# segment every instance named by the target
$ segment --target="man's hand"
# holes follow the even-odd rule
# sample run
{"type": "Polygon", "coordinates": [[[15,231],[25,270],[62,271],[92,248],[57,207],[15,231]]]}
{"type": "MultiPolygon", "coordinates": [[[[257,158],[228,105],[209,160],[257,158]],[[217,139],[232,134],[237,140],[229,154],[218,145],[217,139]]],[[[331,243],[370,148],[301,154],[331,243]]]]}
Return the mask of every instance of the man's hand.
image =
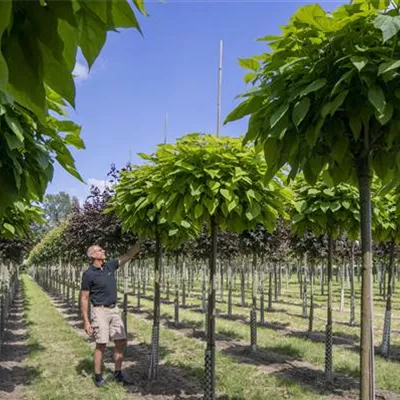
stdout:
{"type": "Polygon", "coordinates": [[[88,336],[92,336],[93,334],[93,329],[91,324],[89,323],[91,322],[85,322],[84,327],[84,329],[85,331],[88,336]]]}
{"type": "Polygon", "coordinates": [[[139,254],[140,250],[140,245],[143,241],[143,237],[139,237],[135,244],[122,256],[119,259],[119,265],[122,266],[134,258],[139,254]]]}

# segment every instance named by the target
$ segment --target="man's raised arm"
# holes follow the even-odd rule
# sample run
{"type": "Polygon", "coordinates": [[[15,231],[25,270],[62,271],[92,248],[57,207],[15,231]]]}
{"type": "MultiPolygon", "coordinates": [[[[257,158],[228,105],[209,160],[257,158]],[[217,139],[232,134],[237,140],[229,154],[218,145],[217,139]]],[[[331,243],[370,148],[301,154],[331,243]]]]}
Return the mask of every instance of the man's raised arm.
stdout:
{"type": "Polygon", "coordinates": [[[119,266],[122,266],[129,261],[134,258],[139,254],[140,250],[140,246],[143,240],[140,237],[133,246],[123,255],[119,258],[119,266]]]}

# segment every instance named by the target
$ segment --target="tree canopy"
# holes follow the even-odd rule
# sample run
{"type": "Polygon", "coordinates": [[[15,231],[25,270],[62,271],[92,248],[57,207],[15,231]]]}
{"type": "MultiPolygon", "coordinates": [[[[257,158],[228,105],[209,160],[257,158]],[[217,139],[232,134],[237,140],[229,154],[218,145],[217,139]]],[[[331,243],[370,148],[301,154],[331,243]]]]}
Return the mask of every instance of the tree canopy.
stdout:
{"type": "Polygon", "coordinates": [[[245,100],[227,117],[228,122],[250,114],[250,119],[246,140],[254,140],[263,145],[268,166],[268,176],[272,177],[286,162],[291,165],[290,177],[294,177],[301,169],[309,183],[314,183],[321,172],[329,184],[356,179],[356,160],[370,154],[372,161],[372,167],[378,176],[388,183],[398,175],[400,170],[399,158],[400,142],[397,135],[400,124],[400,81],[399,69],[400,49],[398,38],[400,27],[398,6],[389,8],[389,1],[354,0],[351,4],[340,6],[330,14],[317,5],[310,5],[299,8],[278,36],[267,36],[261,39],[268,43],[272,51],[240,62],[243,66],[253,70],[249,78],[257,86],[244,94],[245,100]]]}
{"type": "MultiPolygon", "coordinates": [[[[53,0],[14,1],[5,0],[0,3],[0,184],[3,189],[0,194],[0,215],[4,213],[6,208],[17,201],[41,200],[48,183],[53,178],[53,165],[55,160],[69,173],[82,180],[76,168],[69,146],[83,150],[84,144],[80,136],[80,127],[66,119],[66,105],[75,106],[75,88],[73,72],[79,48],[90,68],[102,49],[109,31],[116,31],[120,28],[133,28],[140,30],[135,14],[129,2],[125,0],[94,1],[72,0],[61,1],[53,0]]],[[[133,4],[141,13],[145,14],[143,0],[134,0],[133,4]]]]}

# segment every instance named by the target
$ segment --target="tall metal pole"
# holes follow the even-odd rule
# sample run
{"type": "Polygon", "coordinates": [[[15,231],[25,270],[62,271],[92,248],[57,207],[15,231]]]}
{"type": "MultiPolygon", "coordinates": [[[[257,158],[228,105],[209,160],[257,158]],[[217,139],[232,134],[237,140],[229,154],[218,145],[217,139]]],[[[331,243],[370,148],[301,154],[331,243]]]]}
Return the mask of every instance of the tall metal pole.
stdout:
{"type": "Polygon", "coordinates": [[[222,71],[223,51],[223,42],[221,39],[220,44],[219,62],[218,75],[218,86],[217,107],[217,127],[216,136],[218,137],[220,136],[221,118],[221,91],[222,75],[222,71]]]}
{"type": "Polygon", "coordinates": [[[167,142],[167,138],[168,126],[168,114],[166,111],[165,115],[164,132],[164,144],[168,143],[167,142]]]}

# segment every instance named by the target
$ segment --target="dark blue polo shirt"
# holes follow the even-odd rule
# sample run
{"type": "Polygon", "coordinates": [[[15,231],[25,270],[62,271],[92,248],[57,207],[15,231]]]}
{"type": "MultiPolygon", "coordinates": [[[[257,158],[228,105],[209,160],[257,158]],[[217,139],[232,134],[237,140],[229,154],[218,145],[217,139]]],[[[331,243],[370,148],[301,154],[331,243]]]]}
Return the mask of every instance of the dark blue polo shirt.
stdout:
{"type": "Polygon", "coordinates": [[[117,303],[117,291],[115,275],[115,270],[118,269],[119,264],[119,260],[110,260],[104,264],[103,268],[97,268],[92,265],[83,273],[81,289],[83,291],[89,291],[89,295],[90,301],[93,305],[97,306],[101,305],[106,306],[117,303]]]}

